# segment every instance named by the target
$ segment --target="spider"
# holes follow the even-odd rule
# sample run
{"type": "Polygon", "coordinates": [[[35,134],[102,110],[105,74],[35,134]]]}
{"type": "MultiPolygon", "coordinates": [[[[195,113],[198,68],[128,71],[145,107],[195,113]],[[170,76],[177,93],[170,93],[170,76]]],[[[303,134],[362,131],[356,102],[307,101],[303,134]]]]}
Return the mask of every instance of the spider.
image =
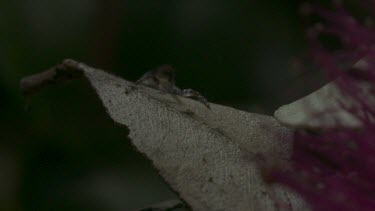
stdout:
{"type": "Polygon", "coordinates": [[[193,99],[198,101],[204,104],[207,108],[211,108],[210,107],[206,98],[198,92],[192,89],[182,89],[178,88],[175,84],[175,69],[170,65],[162,65],[145,73],[140,79],[135,82],[135,85],[142,85],[156,89],[160,90],[167,93],[193,99]]]}

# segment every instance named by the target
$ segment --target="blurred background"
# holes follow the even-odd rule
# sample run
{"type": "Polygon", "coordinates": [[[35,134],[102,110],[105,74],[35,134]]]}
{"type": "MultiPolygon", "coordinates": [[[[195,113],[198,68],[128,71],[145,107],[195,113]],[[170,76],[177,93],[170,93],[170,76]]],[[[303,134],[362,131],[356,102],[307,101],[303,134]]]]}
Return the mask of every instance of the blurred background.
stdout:
{"type": "Polygon", "coordinates": [[[299,62],[295,59],[305,51],[304,25],[299,14],[300,1],[260,0],[233,1],[229,0],[169,0],[163,1],[121,0],[25,0],[21,1],[1,0],[0,5],[0,132],[0,210],[131,210],[176,197],[151,166],[150,162],[136,151],[127,138],[128,131],[113,124],[93,91],[87,84],[77,80],[69,83],[48,88],[31,97],[23,97],[19,89],[19,81],[22,77],[42,71],[60,62],[65,58],[72,58],[103,69],[130,80],[135,80],[148,70],[164,63],[175,65],[177,71],[177,85],[182,88],[192,88],[202,93],[209,101],[248,111],[271,115],[275,109],[313,90],[306,82],[310,79],[309,73],[301,75],[298,70],[299,62]]]}

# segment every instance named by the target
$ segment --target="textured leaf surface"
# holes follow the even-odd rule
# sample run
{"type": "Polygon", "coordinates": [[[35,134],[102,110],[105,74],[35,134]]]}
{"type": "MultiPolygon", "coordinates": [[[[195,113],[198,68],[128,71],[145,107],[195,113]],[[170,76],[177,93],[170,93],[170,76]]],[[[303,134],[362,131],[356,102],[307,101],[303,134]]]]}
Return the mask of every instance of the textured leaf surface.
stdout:
{"type": "Polygon", "coordinates": [[[155,167],[168,183],[193,210],[271,210],[284,209],[303,210],[307,209],[301,199],[293,193],[281,187],[269,186],[263,182],[257,163],[258,158],[265,159],[269,163],[281,164],[288,159],[292,149],[291,136],[292,132],[282,126],[272,117],[249,113],[210,103],[211,109],[196,101],[171,95],[152,89],[140,86],[134,87],[132,82],[127,81],[97,69],[69,60],[68,63],[83,72],[96,91],[111,118],[117,123],[129,127],[132,142],[138,150],[150,159],[155,167]]]}

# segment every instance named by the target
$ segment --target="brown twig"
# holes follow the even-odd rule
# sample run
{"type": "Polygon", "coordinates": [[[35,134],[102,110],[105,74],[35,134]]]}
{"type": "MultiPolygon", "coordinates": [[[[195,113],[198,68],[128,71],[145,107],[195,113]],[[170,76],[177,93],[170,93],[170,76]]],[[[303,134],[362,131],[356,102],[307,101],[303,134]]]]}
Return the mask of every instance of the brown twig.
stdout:
{"type": "Polygon", "coordinates": [[[83,76],[82,68],[79,63],[71,59],[65,59],[62,63],[55,66],[41,73],[40,73],[22,78],[20,82],[20,88],[23,94],[28,95],[34,94],[41,89],[45,87],[50,85],[59,83],[83,76]]]}

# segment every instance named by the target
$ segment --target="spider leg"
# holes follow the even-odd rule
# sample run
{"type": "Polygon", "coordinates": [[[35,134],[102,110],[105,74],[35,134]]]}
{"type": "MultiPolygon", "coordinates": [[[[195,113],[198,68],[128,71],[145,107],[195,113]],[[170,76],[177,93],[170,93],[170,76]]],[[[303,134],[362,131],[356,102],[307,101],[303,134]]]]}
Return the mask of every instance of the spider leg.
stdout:
{"type": "Polygon", "coordinates": [[[183,89],[181,93],[181,96],[188,98],[194,99],[202,103],[208,108],[210,109],[210,107],[206,98],[197,91],[196,91],[192,89],[183,89]]]}
{"type": "Polygon", "coordinates": [[[194,90],[190,89],[184,89],[182,90],[175,85],[174,70],[171,66],[161,66],[161,67],[147,72],[138,80],[132,85],[131,85],[129,89],[125,91],[126,95],[138,88],[139,85],[148,87],[153,88],[159,90],[163,94],[171,94],[172,98],[176,100],[176,102],[181,102],[177,96],[180,96],[193,99],[203,103],[206,107],[210,109],[209,103],[205,97],[198,92],[194,90]]]}
{"type": "Polygon", "coordinates": [[[140,78],[131,85],[130,84],[129,89],[126,90],[125,93],[128,94],[136,89],[141,85],[146,86],[153,88],[157,88],[157,82],[154,76],[153,71],[148,71],[140,78]]]}

